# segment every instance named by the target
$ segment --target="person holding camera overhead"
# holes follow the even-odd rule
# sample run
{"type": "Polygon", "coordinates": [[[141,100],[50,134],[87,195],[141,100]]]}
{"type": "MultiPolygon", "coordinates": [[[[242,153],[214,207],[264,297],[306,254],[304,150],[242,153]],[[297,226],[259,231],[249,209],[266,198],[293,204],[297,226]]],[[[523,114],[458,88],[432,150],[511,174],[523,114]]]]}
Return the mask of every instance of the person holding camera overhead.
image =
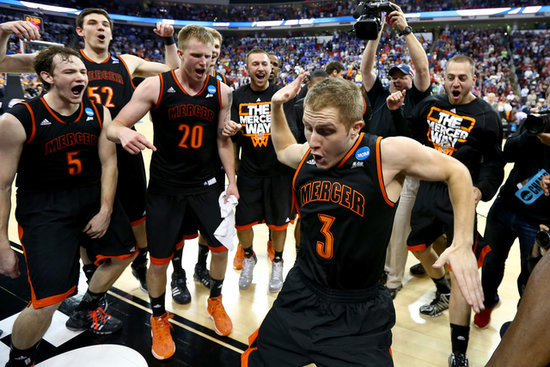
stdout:
{"type": "MultiPolygon", "coordinates": [[[[550,226],[550,197],[545,195],[541,186],[542,179],[550,180],[550,114],[546,113],[538,115],[531,114],[520,126],[517,132],[509,137],[504,147],[504,156],[507,162],[514,162],[513,168],[505,183],[502,187],[488,214],[484,238],[491,244],[492,251],[486,256],[482,269],[482,282],[484,293],[484,300],[485,309],[474,316],[474,323],[477,327],[484,328],[488,326],[491,313],[499,304],[498,288],[503,278],[505,262],[513,242],[518,238],[520,246],[521,270],[517,280],[519,295],[523,294],[529,276],[528,261],[540,224],[550,226]]],[[[548,234],[543,231],[539,236],[543,238],[548,234]]]]}
{"type": "MultiPolygon", "coordinates": [[[[406,91],[404,106],[405,116],[409,115],[413,108],[422,100],[431,94],[429,67],[428,61],[425,51],[408,24],[400,7],[391,3],[387,3],[394,10],[387,15],[389,25],[395,28],[398,33],[406,42],[410,57],[414,66],[414,71],[408,63],[402,63],[391,68],[388,73],[391,79],[389,88],[384,88],[374,68],[376,53],[382,33],[384,20],[378,33],[362,32],[359,24],[366,19],[361,17],[355,26],[358,38],[377,38],[368,42],[363,53],[361,63],[361,73],[363,77],[363,87],[366,93],[373,112],[363,131],[384,137],[402,135],[406,135],[405,131],[392,123],[391,113],[386,104],[386,98],[392,93],[398,91],[406,91]]],[[[406,246],[406,239],[410,229],[410,216],[418,188],[418,180],[411,178],[407,178],[403,188],[395,217],[391,236],[386,255],[385,270],[387,274],[386,285],[393,299],[402,287],[402,281],[408,253],[406,246]]],[[[405,55],[401,55],[402,59],[407,59],[405,55]]]]}

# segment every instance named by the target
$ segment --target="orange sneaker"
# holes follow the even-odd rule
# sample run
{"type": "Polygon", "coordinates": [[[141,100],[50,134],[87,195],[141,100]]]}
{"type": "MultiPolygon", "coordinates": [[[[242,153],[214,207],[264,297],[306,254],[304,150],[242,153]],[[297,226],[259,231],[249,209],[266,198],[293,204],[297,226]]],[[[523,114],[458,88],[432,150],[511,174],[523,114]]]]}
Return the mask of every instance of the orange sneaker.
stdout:
{"type": "Polygon", "coordinates": [[[243,248],[239,243],[237,249],[235,256],[233,260],[233,267],[237,270],[241,270],[243,266],[244,254],[244,250],[243,248]]]}
{"type": "Polygon", "coordinates": [[[214,322],[214,329],[217,334],[221,336],[226,336],[230,334],[232,330],[232,323],[223,306],[222,301],[222,297],[221,295],[217,297],[212,297],[208,298],[208,304],[207,311],[211,318],[214,322]]]}
{"type": "Polygon", "coordinates": [[[151,350],[154,357],[159,360],[167,359],[173,356],[175,352],[175,344],[172,338],[170,330],[174,327],[170,324],[169,319],[173,318],[173,315],[167,312],[159,317],[155,317],[151,316],[152,344],[152,348],[151,350]]]}
{"type": "Polygon", "coordinates": [[[268,256],[270,261],[273,261],[275,255],[274,250],[273,244],[272,240],[268,240],[267,245],[267,250],[268,256]]]}

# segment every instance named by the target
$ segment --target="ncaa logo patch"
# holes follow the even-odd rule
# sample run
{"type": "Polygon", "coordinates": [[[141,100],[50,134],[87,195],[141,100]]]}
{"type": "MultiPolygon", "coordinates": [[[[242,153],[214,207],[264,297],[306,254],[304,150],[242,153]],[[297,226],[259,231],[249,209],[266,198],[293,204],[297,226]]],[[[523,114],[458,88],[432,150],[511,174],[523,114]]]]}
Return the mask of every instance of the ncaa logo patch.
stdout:
{"type": "Polygon", "coordinates": [[[88,108],[85,108],[84,112],[85,112],[87,116],[94,116],[94,110],[93,112],[92,108],[86,107],[88,108]]]}
{"type": "Polygon", "coordinates": [[[216,93],[217,90],[215,86],[211,85],[210,85],[207,90],[208,90],[208,92],[212,94],[216,93]]]}
{"type": "Polygon", "coordinates": [[[362,161],[366,159],[370,156],[370,151],[369,147],[364,147],[357,150],[357,152],[355,154],[356,159],[357,159],[360,161],[362,161]]]}
{"type": "Polygon", "coordinates": [[[218,80],[223,82],[223,78],[219,75],[216,76],[216,77],[218,80]]]}

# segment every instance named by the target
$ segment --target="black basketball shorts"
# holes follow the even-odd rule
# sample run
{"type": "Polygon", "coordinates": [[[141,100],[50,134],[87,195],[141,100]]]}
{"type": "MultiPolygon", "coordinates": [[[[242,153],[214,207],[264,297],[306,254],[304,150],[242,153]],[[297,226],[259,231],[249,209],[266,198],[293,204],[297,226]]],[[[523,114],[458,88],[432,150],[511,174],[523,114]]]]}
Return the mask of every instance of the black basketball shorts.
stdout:
{"type": "Polygon", "coordinates": [[[129,153],[119,144],[117,144],[117,160],[118,172],[117,195],[129,219],[133,226],[140,224],[145,220],[146,181],[146,175],[142,153],[135,155],[129,153]]]}

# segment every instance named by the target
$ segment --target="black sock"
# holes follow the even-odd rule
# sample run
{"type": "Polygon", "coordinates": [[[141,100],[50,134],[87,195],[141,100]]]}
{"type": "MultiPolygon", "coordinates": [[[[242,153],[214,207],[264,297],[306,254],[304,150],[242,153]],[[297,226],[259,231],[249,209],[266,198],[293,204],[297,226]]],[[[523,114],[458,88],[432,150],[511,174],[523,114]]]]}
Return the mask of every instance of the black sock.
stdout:
{"type": "Polygon", "coordinates": [[[82,299],[76,309],[77,311],[86,310],[93,310],[97,309],[100,298],[107,292],[95,293],[92,292],[88,289],[82,298],[82,299]]]}
{"type": "Polygon", "coordinates": [[[89,283],[91,279],[97,268],[98,267],[93,264],[88,264],[83,266],[83,271],[87,279],[87,283],[89,283]]]}
{"type": "Polygon", "coordinates": [[[283,251],[275,251],[274,253],[274,257],[273,262],[279,262],[283,260],[282,257],[283,251]]]}
{"type": "Polygon", "coordinates": [[[164,293],[160,296],[155,298],[150,296],[150,301],[153,314],[154,317],[159,317],[165,314],[166,313],[165,306],[165,293],[164,293]]]}
{"type": "Polygon", "coordinates": [[[173,265],[174,271],[181,271],[182,269],[182,257],[183,247],[179,249],[177,249],[175,250],[174,255],[172,259],[172,263],[173,265]]]}
{"type": "Polygon", "coordinates": [[[253,247],[251,246],[248,248],[243,248],[244,250],[244,254],[246,258],[251,258],[254,254],[253,247]]]}
{"type": "Polygon", "coordinates": [[[15,367],[19,367],[19,366],[23,367],[32,366],[34,362],[34,358],[35,352],[39,343],[39,342],[33,346],[27,349],[23,350],[15,348],[12,344],[9,355],[9,363],[5,366],[15,367]]]}
{"type": "Polygon", "coordinates": [[[469,335],[470,327],[468,326],[463,326],[454,324],[450,324],[451,333],[452,351],[454,353],[459,353],[466,354],[469,339],[469,335]]]}
{"type": "Polygon", "coordinates": [[[206,268],[206,263],[208,255],[209,249],[207,245],[203,245],[199,244],[198,249],[198,255],[197,264],[200,266],[204,268],[206,268]]]}
{"type": "Polygon", "coordinates": [[[444,274],[444,276],[438,279],[432,278],[432,279],[436,286],[437,290],[440,294],[450,294],[450,285],[448,281],[444,274]]]}
{"type": "Polygon", "coordinates": [[[212,278],[211,279],[210,299],[211,298],[217,297],[221,295],[222,288],[224,280],[224,279],[219,280],[212,278]]]}
{"type": "Polygon", "coordinates": [[[132,264],[134,267],[142,265],[147,263],[147,252],[148,252],[147,248],[138,248],[138,254],[134,260],[133,260],[132,264]]]}

